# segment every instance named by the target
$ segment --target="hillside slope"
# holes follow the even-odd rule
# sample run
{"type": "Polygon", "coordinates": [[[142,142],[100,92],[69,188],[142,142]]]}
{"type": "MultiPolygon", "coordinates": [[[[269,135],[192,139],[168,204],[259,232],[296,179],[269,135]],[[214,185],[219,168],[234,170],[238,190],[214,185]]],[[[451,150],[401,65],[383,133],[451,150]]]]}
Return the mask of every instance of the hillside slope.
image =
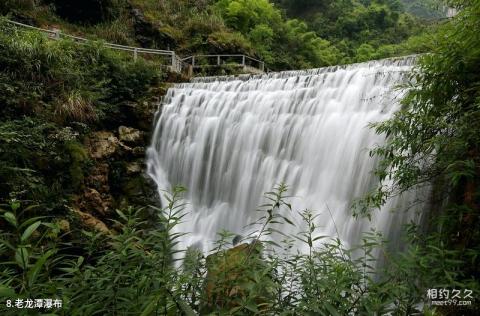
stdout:
{"type": "Polygon", "coordinates": [[[173,49],[181,55],[208,53],[241,53],[257,57],[265,61],[271,70],[310,68],[342,63],[347,63],[429,51],[428,33],[430,29],[422,21],[404,12],[403,7],[393,0],[376,0],[362,1],[356,0],[326,1],[304,0],[300,1],[282,0],[204,0],[200,1],[184,0],[109,0],[101,1],[89,0],[78,2],[58,0],[8,0],[0,4],[0,13],[9,15],[12,19],[47,28],[58,28],[65,32],[125,45],[136,45],[148,48],[173,49]]]}

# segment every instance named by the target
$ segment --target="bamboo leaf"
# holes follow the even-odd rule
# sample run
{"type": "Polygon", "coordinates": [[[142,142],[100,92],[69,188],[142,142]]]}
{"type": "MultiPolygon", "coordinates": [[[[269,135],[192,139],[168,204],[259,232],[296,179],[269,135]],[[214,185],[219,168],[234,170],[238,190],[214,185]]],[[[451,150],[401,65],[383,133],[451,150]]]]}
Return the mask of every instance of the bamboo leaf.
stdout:
{"type": "Polygon", "coordinates": [[[324,302],[324,305],[325,307],[328,311],[331,316],[341,316],[338,312],[330,303],[326,302],[324,302]]]}
{"type": "Polygon", "coordinates": [[[178,298],[176,298],[177,303],[181,309],[183,313],[187,316],[196,316],[196,314],[186,302],[178,298]]]}

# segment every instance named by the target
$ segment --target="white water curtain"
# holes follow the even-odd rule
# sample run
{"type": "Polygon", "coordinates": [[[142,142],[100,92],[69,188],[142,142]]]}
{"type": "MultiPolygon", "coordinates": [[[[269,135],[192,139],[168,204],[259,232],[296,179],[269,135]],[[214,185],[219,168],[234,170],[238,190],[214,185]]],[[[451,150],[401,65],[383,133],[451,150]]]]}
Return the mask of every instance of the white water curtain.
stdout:
{"type": "MultiPolygon", "coordinates": [[[[371,221],[353,219],[350,208],[354,200],[361,197],[378,183],[373,173],[377,160],[369,156],[369,149],[385,141],[366,125],[387,119],[398,109],[402,92],[394,88],[405,80],[415,57],[394,60],[382,60],[342,67],[332,67],[303,71],[293,71],[249,77],[201,78],[192,83],[178,84],[169,90],[156,123],[151,146],[148,151],[148,171],[160,190],[179,184],[187,188],[186,200],[189,204],[186,217],[178,230],[191,233],[182,239],[183,246],[195,245],[205,251],[211,250],[218,231],[225,229],[238,234],[246,234],[245,225],[253,221],[258,214],[255,209],[264,202],[262,194],[282,182],[289,186],[290,200],[294,209],[312,209],[317,215],[318,235],[338,236],[347,246],[358,243],[362,232],[375,228],[397,244],[401,225],[414,217],[414,213],[403,211],[416,197],[413,192],[389,201],[381,211],[375,212],[371,221]]],[[[303,228],[298,216],[290,214],[297,227],[287,225],[282,227],[283,232],[294,234],[303,228]]]]}

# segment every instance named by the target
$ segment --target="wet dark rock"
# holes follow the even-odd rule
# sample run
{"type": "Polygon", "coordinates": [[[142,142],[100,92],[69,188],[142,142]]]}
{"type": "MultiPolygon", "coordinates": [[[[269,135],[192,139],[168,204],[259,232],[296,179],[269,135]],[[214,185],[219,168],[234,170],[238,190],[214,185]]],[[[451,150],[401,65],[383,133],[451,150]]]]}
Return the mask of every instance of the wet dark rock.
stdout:
{"type": "Polygon", "coordinates": [[[119,16],[123,6],[120,1],[112,0],[83,0],[79,1],[65,0],[45,0],[46,3],[52,4],[55,9],[55,11],[60,17],[73,23],[86,24],[96,24],[107,21],[111,21],[119,16]]]}

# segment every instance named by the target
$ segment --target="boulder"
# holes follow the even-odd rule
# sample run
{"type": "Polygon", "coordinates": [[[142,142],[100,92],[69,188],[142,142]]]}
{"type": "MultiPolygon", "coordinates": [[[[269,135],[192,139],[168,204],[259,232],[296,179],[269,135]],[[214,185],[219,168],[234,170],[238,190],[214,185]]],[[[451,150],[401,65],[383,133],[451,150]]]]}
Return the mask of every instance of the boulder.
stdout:
{"type": "Polygon", "coordinates": [[[120,141],[128,143],[135,144],[141,143],[143,139],[141,131],[137,129],[129,127],[123,126],[118,127],[118,132],[120,141]]]}
{"type": "Polygon", "coordinates": [[[141,172],[143,168],[142,163],[138,162],[134,162],[127,164],[126,169],[128,175],[132,175],[141,173],[141,172]]]}
{"type": "Polygon", "coordinates": [[[90,170],[89,174],[85,182],[87,187],[93,188],[101,193],[110,193],[109,178],[109,163],[96,163],[90,170]]]}
{"type": "Polygon", "coordinates": [[[117,150],[120,144],[119,140],[115,137],[113,133],[106,131],[100,131],[98,132],[92,133],[91,137],[87,141],[86,145],[88,149],[90,156],[95,159],[99,159],[108,157],[114,154],[117,150]]]}
{"type": "Polygon", "coordinates": [[[214,312],[216,306],[229,306],[229,308],[236,308],[238,302],[253,296],[258,305],[265,304],[264,300],[269,294],[266,290],[262,293],[254,293],[250,291],[255,286],[255,281],[251,278],[255,271],[264,271],[266,266],[261,257],[262,245],[259,243],[250,244],[244,243],[227,250],[222,250],[216,253],[209,255],[206,259],[207,274],[205,279],[206,283],[205,289],[206,293],[206,304],[202,308],[202,313],[207,314],[214,312]]]}
{"type": "Polygon", "coordinates": [[[110,196],[104,197],[96,190],[92,188],[87,188],[82,197],[80,204],[81,209],[88,211],[89,213],[94,212],[100,215],[104,216],[109,213],[110,209],[111,200],[112,200],[110,196]]]}
{"type": "Polygon", "coordinates": [[[111,232],[105,224],[100,220],[96,218],[92,215],[87,213],[85,213],[77,209],[73,209],[73,210],[78,216],[83,224],[87,227],[102,233],[107,234],[111,234],[111,232]]]}

